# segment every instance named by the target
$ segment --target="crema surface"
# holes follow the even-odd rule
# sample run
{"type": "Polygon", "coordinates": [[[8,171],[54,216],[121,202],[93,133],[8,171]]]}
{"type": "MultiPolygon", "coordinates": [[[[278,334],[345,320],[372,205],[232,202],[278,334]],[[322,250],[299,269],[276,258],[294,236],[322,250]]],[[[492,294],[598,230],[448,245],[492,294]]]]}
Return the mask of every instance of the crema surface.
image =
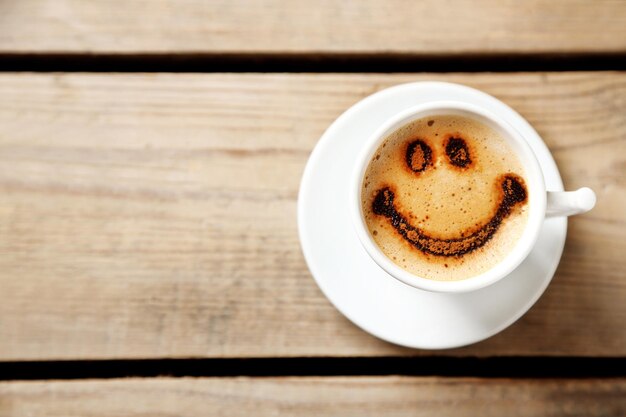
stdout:
{"type": "Polygon", "coordinates": [[[387,257],[404,269],[416,275],[433,280],[459,280],[472,277],[488,270],[504,259],[515,246],[524,230],[528,215],[528,196],[524,176],[524,170],[517,156],[499,133],[474,119],[453,115],[439,115],[416,120],[396,130],[383,141],[368,164],[361,191],[364,217],[371,236],[387,257]]]}

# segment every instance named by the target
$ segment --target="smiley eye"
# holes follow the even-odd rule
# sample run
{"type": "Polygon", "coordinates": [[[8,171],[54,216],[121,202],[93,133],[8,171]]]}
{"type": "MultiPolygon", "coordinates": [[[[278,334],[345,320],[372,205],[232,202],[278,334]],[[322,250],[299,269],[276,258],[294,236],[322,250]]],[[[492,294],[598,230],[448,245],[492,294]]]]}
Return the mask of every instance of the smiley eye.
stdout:
{"type": "Polygon", "coordinates": [[[445,146],[445,152],[448,158],[450,163],[455,166],[461,168],[467,168],[472,162],[470,154],[469,149],[465,141],[461,138],[454,137],[450,137],[447,142],[445,146]]]}
{"type": "Polygon", "coordinates": [[[423,172],[428,166],[432,165],[432,150],[423,140],[418,139],[409,143],[406,152],[406,163],[409,169],[414,172],[417,173],[423,172]]]}

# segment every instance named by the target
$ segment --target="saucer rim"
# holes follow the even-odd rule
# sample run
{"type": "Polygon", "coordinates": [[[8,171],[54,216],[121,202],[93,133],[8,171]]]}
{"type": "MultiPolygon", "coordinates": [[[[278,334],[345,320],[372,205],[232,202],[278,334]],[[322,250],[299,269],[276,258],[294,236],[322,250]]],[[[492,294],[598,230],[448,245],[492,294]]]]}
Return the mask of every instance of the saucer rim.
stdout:
{"type": "MultiPolygon", "coordinates": [[[[528,301],[506,320],[484,333],[477,334],[477,336],[465,338],[462,342],[449,344],[435,343],[408,343],[394,336],[382,335],[374,328],[358,320],[340,306],[320,279],[316,278],[322,273],[313,261],[312,246],[308,244],[310,237],[305,226],[306,211],[313,208],[306,204],[306,192],[314,178],[313,172],[325,148],[332,145],[332,138],[344,123],[373,101],[380,101],[402,90],[417,87],[463,90],[471,95],[480,96],[490,102],[490,106],[496,105],[509,112],[509,115],[501,115],[504,119],[509,120],[513,117],[533,133],[535,141],[529,144],[535,153],[547,154],[549,167],[540,162],[545,181],[548,182],[546,171],[552,171],[549,175],[556,184],[553,188],[545,184],[548,191],[563,191],[562,178],[551,153],[542,138],[523,116],[502,101],[482,91],[460,84],[438,81],[416,81],[397,85],[382,90],[363,98],[346,110],[327,128],[318,141],[309,157],[301,179],[297,205],[297,223],[301,248],[307,265],[316,283],[324,295],[336,309],[358,327],[380,339],[400,346],[419,349],[438,350],[457,348],[470,345],[487,339],[503,331],[522,317],[538,300],[546,290],[553,278],[563,253],[567,232],[567,217],[545,219],[540,229],[546,227],[545,222],[549,221],[555,224],[562,231],[555,238],[562,239],[555,253],[555,260],[542,274],[546,276],[537,287],[532,296],[528,297],[528,301]]],[[[403,283],[409,289],[428,294],[437,294],[415,288],[403,283]]],[[[466,293],[450,294],[450,296],[463,297],[466,293]]],[[[382,269],[380,270],[391,279],[397,280],[382,269]]],[[[512,273],[516,270],[525,266],[522,262],[512,273]]],[[[359,248],[367,255],[364,248],[359,248]]],[[[470,293],[484,290],[479,289],[470,293]]],[[[468,101],[461,99],[455,99],[461,101],[468,101]]]]}

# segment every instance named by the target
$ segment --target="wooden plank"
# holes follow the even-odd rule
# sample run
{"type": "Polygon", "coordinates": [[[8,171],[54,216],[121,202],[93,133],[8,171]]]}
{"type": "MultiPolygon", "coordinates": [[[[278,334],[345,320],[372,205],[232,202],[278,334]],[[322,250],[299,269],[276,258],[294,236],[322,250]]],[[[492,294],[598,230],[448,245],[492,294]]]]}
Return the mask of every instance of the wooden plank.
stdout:
{"type": "Polygon", "coordinates": [[[348,2],[335,0],[301,1],[272,0],[248,2],[183,0],[110,0],[102,3],[78,0],[5,0],[0,3],[0,52],[9,53],[254,53],[400,53],[413,55],[507,53],[547,53],[624,52],[626,48],[626,3],[618,0],[532,0],[521,2],[514,0],[454,0],[443,3],[437,0],[408,1],[404,0],[371,0],[348,2]]]}
{"type": "Polygon", "coordinates": [[[142,379],[21,382],[0,382],[0,415],[16,417],[37,415],[42,417],[97,416],[139,417],[149,415],[184,415],[189,417],[212,415],[245,416],[386,416],[531,416],[535,417],[550,416],[623,416],[626,412],[626,379],[533,380],[402,377],[287,377],[289,378],[142,379]]]}
{"type": "Polygon", "coordinates": [[[296,200],[300,177],[309,153],[323,131],[342,111],[361,98],[387,86],[410,81],[432,79],[462,82],[494,94],[521,112],[539,130],[554,153],[568,189],[587,185],[597,190],[598,205],[591,213],[571,219],[564,258],[551,287],[529,314],[504,333],[475,346],[436,354],[467,355],[549,355],[626,356],[626,258],[624,207],[626,203],[626,73],[365,75],[141,74],[61,75],[1,74],[0,81],[0,360],[170,357],[222,357],[394,355],[431,354],[392,346],[362,332],[341,316],[323,296],[311,278],[300,251],[296,227],[296,200]]]}

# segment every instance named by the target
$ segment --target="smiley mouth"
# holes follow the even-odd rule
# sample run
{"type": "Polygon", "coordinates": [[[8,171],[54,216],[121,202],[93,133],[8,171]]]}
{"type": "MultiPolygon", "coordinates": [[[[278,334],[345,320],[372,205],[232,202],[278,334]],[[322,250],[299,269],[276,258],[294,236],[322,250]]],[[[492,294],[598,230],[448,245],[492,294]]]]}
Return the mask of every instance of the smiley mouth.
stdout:
{"type": "Polygon", "coordinates": [[[387,218],[394,229],[409,243],[414,247],[424,253],[437,256],[448,257],[459,257],[475,250],[485,245],[496,233],[504,220],[511,214],[514,207],[527,201],[527,193],[522,179],[514,174],[504,174],[499,181],[502,191],[496,212],[487,222],[467,234],[463,233],[459,237],[444,239],[433,237],[420,228],[412,225],[396,208],[394,204],[394,192],[388,187],[380,189],[376,194],[372,204],[373,213],[387,218]]]}

